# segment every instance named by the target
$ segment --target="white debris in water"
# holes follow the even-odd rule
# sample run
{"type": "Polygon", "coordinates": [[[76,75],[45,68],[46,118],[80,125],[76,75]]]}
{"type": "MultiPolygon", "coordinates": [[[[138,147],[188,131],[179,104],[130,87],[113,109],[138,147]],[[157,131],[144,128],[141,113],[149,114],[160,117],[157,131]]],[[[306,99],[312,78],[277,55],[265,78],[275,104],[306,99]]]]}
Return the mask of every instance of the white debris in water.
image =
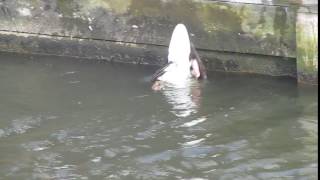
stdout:
{"type": "Polygon", "coordinates": [[[235,109],[235,107],[231,107],[228,109],[233,110],[235,109]]]}
{"type": "Polygon", "coordinates": [[[207,120],[205,117],[201,117],[203,118],[200,118],[196,120],[191,121],[183,124],[183,125],[180,126],[183,127],[191,127],[196,125],[207,120]]]}
{"type": "Polygon", "coordinates": [[[228,114],[224,114],[224,117],[228,117],[229,115],[228,114]]]}
{"type": "Polygon", "coordinates": [[[97,157],[91,160],[93,162],[100,162],[102,158],[101,157],[97,157]]]}
{"type": "Polygon", "coordinates": [[[203,138],[196,140],[187,142],[182,145],[188,146],[191,146],[199,143],[205,140],[205,138],[203,138]]]}
{"type": "Polygon", "coordinates": [[[30,9],[26,8],[18,8],[17,10],[21,16],[31,16],[31,12],[30,9]]]}
{"type": "Polygon", "coordinates": [[[90,25],[89,25],[88,27],[91,32],[93,29],[90,25]]]}
{"type": "Polygon", "coordinates": [[[136,25],[132,25],[132,28],[137,29],[139,27],[136,25]]]}

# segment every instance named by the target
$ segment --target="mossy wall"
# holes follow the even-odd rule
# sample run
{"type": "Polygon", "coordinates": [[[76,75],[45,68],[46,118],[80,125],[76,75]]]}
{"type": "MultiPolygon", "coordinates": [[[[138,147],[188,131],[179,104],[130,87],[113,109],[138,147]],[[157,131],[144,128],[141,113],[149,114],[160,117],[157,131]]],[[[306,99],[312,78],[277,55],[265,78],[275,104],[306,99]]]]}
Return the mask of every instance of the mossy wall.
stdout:
{"type": "MultiPolygon", "coordinates": [[[[284,67],[267,65],[265,69],[261,71],[256,68],[262,58],[266,62],[270,59],[279,59],[278,64],[289,61],[293,64],[296,57],[296,20],[298,7],[302,6],[309,10],[314,11],[314,7],[300,0],[289,1],[285,0],[226,0],[222,2],[205,0],[77,0],[21,0],[17,1],[4,0],[0,2],[0,33],[4,36],[4,32],[15,32],[17,37],[44,35],[40,38],[60,37],[88,41],[92,40],[97,41],[134,44],[151,47],[151,46],[166,47],[169,43],[173,28],[178,23],[186,24],[193,42],[199,50],[205,50],[207,55],[211,51],[211,55],[206,56],[206,63],[227,65],[230,60],[239,68],[232,71],[272,74],[275,72],[284,72],[274,74],[296,76],[296,73],[292,73],[292,69],[273,69],[268,67],[284,67]],[[238,56],[249,56],[253,56],[258,55],[257,62],[250,65],[244,63],[238,56]],[[230,55],[214,57],[218,53],[235,53],[232,59],[230,55]]],[[[49,49],[36,45],[31,48],[17,48],[24,40],[14,45],[10,45],[8,39],[5,41],[0,39],[0,47],[4,50],[11,46],[15,49],[21,49],[25,52],[30,52],[38,47],[38,53],[49,49]]],[[[228,68],[219,68],[213,65],[211,70],[223,69],[228,72],[228,68]]],[[[49,51],[57,55],[64,55],[59,52],[49,51]]],[[[161,63],[164,58],[158,58],[157,64],[161,63]]],[[[317,3],[312,0],[307,1],[312,4],[317,3]]],[[[94,51],[98,53],[96,57],[100,56],[98,51],[94,51]]]]}
{"type": "Polygon", "coordinates": [[[318,84],[318,15],[310,13],[299,12],[297,18],[296,34],[297,38],[297,65],[298,81],[303,82],[308,82],[314,84],[318,84]]]}

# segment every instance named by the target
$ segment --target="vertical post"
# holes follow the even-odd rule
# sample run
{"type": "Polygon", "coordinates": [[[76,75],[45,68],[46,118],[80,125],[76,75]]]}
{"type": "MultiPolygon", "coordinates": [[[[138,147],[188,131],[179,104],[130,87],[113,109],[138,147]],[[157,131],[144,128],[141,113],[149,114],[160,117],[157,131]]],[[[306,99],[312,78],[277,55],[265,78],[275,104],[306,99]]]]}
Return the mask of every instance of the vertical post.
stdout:
{"type": "Polygon", "coordinates": [[[307,11],[302,7],[298,11],[297,15],[296,28],[296,43],[297,47],[296,50],[297,56],[296,54],[297,60],[297,74],[298,82],[301,83],[314,84],[318,84],[318,13],[311,13],[307,11]]]}

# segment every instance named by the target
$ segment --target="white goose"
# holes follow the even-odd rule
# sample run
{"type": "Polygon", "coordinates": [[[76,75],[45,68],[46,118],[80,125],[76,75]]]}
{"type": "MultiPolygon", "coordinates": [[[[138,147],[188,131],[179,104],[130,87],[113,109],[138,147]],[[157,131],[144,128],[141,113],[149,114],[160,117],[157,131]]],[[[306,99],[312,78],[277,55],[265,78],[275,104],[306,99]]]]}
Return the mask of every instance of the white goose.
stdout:
{"type": "Polygon", "coordinates": [[[151,89],[158,90],[163,89],[163,82],[168,83],[177,87],[181,87],[185,86],[191,77],[193,76],[197,79],[201,77],[206,79],[206,74],[205,69],[201,60],[195,49],[191,43],[189,37],[188,32],[184,24],[177,24],[172,34],[169,46],[168,53],[168,63],[154,74],[152,80],[154,83],[151,89]]]}

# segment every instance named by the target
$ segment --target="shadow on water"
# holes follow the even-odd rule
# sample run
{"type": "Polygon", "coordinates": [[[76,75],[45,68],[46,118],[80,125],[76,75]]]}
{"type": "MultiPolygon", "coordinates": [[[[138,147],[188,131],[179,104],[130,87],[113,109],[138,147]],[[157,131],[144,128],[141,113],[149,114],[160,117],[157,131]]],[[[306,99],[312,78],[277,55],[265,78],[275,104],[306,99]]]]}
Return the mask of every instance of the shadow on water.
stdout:
{"type": "Polygon", "coordinates": [[[301,178],[316,179],[318,163],[317,149],[318,103],[317,88],[299,88],[293,79],[246,75],[236,75],[220,73],[210,73],[208,81],[194,82],[188,88],[180,89],[168,88],[160,92],[151,91],[151,84],[143,80],[155,71],[157,67],[120,64],[111,64],[100,61],[60,57],[30,56],[1,53],[0,66],[0,140],[0,179],[175,179],[294,179],[301,178]]]}

